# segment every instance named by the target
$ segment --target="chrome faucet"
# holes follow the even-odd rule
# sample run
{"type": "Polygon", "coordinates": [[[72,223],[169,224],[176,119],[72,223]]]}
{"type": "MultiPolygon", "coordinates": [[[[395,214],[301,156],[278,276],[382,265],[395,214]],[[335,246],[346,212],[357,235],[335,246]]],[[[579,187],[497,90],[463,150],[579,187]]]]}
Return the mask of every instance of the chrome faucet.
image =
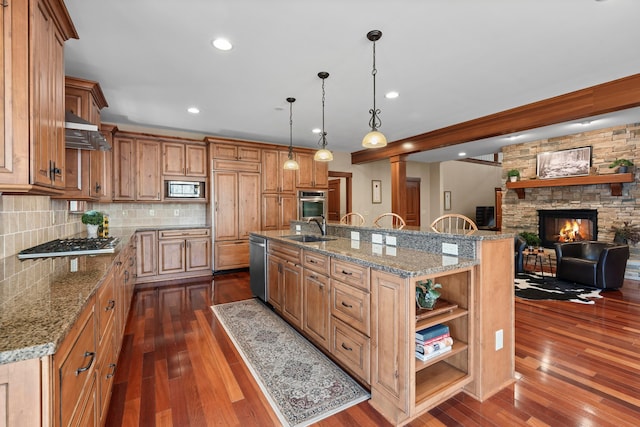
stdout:
{"type": "Polygon", "coordinates": [[[317,224],[320,229],[322,236],[326,235],[326,223],[325,216],[321,214],[322,222],[318,221],[319,220],[315,217],[311,217],[307,220],[307,224],[313,221],[317,224]]]}

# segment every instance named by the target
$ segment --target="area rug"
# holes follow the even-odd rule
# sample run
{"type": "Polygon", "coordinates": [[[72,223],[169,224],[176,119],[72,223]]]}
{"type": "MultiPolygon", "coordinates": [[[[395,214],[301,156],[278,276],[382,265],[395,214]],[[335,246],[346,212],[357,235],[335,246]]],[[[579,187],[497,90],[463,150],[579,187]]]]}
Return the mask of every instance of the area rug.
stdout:
{"type": "Polygon", "coordinates": [[[578,284],[561,280],[547,275],[543,278],[540,274],[518,273],[515,279],[515,295],[517,297],[529,300],[556,300],[587,304],[596,304],[592,299],[603,298],[600,294],[601,290],[591,288],[578,284]]]}
{"type": "Polygon", "coordinates": [[[232,303],[216,305],[211,308],[220,321],[284,426],[306,426],[370,398],[369,393],[283,320],[256,298],[232,303]]]}

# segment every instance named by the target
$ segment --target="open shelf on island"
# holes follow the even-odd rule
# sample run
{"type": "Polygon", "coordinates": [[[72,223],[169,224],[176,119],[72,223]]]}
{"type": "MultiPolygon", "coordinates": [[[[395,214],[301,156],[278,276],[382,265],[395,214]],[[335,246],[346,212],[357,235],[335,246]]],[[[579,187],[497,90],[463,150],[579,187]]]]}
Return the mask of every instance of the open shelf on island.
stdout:
{"type": "Polygon", "coordinates": [[[426,361],[423,361],[417,358],[415,360],[415,371],[418,372],[439,362],[447,358],[462,352],[468,349],[468,344],[458,340],[454,340],[454,343],[451,350],[438,356],[426,361]]]}
{"type": "Polygon", "coordinates": [[[454,367],[443,360],[433,365],[428,369],[422,370],[416,373],[416,382],[415,399],[416,405],[424,403],[428,400],[437,396],[439,392],[459,382],[459,387],[454,387],[455,392],[461,389],[463,385],[472,379],[469,374],[454,367]]]}
{"type": "Polygon", "coordinates": [[[433,309],[416,308],[416,321],[417,321],[431,317],[444,313],[447,313],[452,311],[459,306],[458,305],[442,299],[438,299],[433,309]]]}
{"type": "Polygon", "coordinates": [[[612,196],[622,196],[622,184],[627,183],[634,182],[634,175],[631,173],[616,173],[610,174],[587,176],[581,176],[560,178],[544,179],[531,179],[512,182],[506,182],[506,188],[515,190],[519,199],[525,199],[525,188],[531,188],[556,187],[565,186],[586,185],[609,184],[612,196]]]}

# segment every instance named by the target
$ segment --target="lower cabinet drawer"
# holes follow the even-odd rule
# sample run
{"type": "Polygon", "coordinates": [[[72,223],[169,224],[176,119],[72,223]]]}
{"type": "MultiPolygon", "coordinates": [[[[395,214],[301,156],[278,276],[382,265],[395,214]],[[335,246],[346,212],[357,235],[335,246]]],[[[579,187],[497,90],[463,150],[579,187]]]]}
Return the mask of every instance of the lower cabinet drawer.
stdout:
{"type": "Polygon", "coordinates": [[[366,335],[370,337],[370,294],[361,290],[332,279],[331,282],[331,314],[366,335]]]}
{"type": "Polygon", "coordinates": [[[214,254],[214,271],[222,270],[249,267],[249,245],[248,240],[241,240],[239,241],[224,241],[215,243],[214,254]]]}
{"type": "MultiPolygon", "coordinates": [[[[60,426],[69,426],[70,422],[80,405],[85,401],[86,385],[93,381],[94,373],[94,364],[96,356],[96,345],[94,319],[94,313],[92,309],[89,314],[79,326],[79,332],[69,351],[64,353],[63,358],[55,363],[59,377],[59,407],[60,426]]],[[[72,336],[67,339],[76,337],[72,336]]]]}
{"type": "Polygon", "coordinates": [[[370,385],[370,338],[360,333],[339,320],[332,316],[331,319],[331,326],[332,330],[331,337],[331,353],[349,370],[367,384],[370,385]]]}

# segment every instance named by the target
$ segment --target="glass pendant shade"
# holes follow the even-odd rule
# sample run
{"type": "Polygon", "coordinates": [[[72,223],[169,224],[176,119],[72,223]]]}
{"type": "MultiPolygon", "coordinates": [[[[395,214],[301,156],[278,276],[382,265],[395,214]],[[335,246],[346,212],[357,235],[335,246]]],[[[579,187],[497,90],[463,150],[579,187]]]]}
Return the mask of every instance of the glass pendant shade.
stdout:
{"type": "Polygon", "coordinates": [[[324,148],[317,150],[314,156],[314,160],[317,161],[322,161],[326,162],[331,161],[333,160],[333,156],[331,152],[327,149],[325,148],[324,148]]]}
{"type": "Polygon", "coordinates": [[[286,170],[299,170],[299,165],[294,159],[290,157],[289,159],[285,161],[283,168],[286,170]]]}
{"type": "Polygon", "coordinates": [[[362,141],[362,146],[366,148],[376,148],[383,147],[387,145],[387,141],[385,136],[379,131],[375,130],[370,132],[366,134],[362,141]]]}

